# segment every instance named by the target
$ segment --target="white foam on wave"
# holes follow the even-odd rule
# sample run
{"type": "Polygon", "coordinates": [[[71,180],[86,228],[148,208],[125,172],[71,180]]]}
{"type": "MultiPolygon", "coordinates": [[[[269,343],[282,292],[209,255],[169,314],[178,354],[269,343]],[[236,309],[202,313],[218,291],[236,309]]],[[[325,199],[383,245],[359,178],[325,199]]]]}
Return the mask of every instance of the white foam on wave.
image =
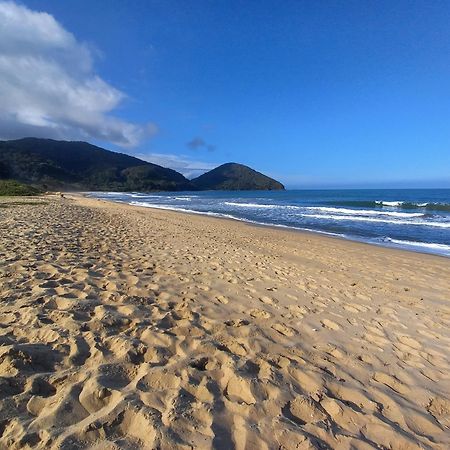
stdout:
{"type": "Polygon", "coordinates": [[[228,202],[224,202],[224,205],[231,206],[235,206],[243,208],[256,209],[256,208],[267,209],[278,209],[299,210],[303,210],[306,208],[302,206],[289,205],[277,204],[266,204],[248,203],[228,202]]]}
{"type": "Polygon", "coordinates": [[[425,207],[434,205],[434,203],[430,203],[426,202],[420,203],[411,202],[403,201],[385,201],[379,200],[381,201],[375,201],[375,203],[382,206],[397,207],[405,204],[410,205],[414,207],[425,207]]]}
{"type": "Polygon", "coordinates": [[[388,201],[378,200],[380,201],[375,201],[375,203],[380,205],[394,207],[400,206],[405,203],[402,201],[388,201]]]}
{"type": "Polygon", "coordinates": [[[279,224],[263,222],[234,216],[229,214],[221,213],[217,213],[209,211],[200,211],[166,205],[157,205],[145,202],[132,201],[130,204],[136,206],[181,212],[210,216],[214,217],[225,218],[248,223],[265,226],[283,228],[287,229],[305,231],[338,237],[347,238],[348,236],[344,234],[312,229],[304,227],[288,226],[290,225],[279,224]]]}
{"type": "Polygon", "coordinates": [[[368,217],[355,216],[345,215],[323,214],[301,214],[301,216],[306,217],[320,219],[327,219],[339,221],[359,221],[368,222],[389,223],[397,225],[407,225],[424,226],[444,228],[450,228],[450,223],[448,222],[415,221],[411,220],[391,220],[382,218],[368,217]]]}
{"type": "Polygon", "coordinates": [[[303,206],[287,205],[263,204],[230,202],[224,202],[225,205],[242,208],[256,209],[260,208],[265,209],[292,210],[309,211],[317,211],[356,216],[389,216],[403,218],[423,217],[424,213],[413,213],[376,210],[362,210],[342,208],[328,207],[303,206]]]}
{"type": "Polygon", "coordinates": [[[173,211],[190,213],[192,214],[205,215],[217,217],[222,217],[234,219],[239,220],[244,220],[246,219],[241,219],[228,214],[216,213],[208,211],[199,211],[186,208],[178,207],[167,205],[154,204],[146,202],[133,201],[129,203],[134,206],[138,206],[157,209],[168,210],[173,211]]]}
{"type": "Polygon", "coordinates": [[[425,215],[422,213],[408,213],[387,211],[367,210],[361,210],[341,208],[325,207],[304,207],[308,210],[319,211],[349,215],[354,215],[369,216],[373,215],[380,216],[378,215],[397,217],[403,218],[414,217],[422,217],[425,215]]]}
{"type": "Polygon", "coordinates": [[[156,195],[147,194],[135,193],[127,194],[129,193],[122,193],[121,195],[129,196],[133,198],[162,198],[162,196],[156,195]]]}
{"type": "Polygon", "coordinates": [[[281,206],[279,205],[273,205],[250,203],[227,202],[226,202],[223,203],[226,205],[231,206],[235,206],[245,208],[278,208],[281,206]]]}
{"type": "Polygon", "coordinates": [[[121,195],[124,193],[112,191],[87,191],[86,193],[87,195],[96,197],[100,198],[106,196],[114,196],[121,195]]]}
{"type": "Polygon", "coordinates": [[[441,252],[445,252],[450,254],[450,245],[434,243],[422,242],[415,241],[401,240],[390,238],[385,238],[384,241],[385,242],[391,243],[403,246],[423,248],[434,250],[437,250],[441,252]]]}

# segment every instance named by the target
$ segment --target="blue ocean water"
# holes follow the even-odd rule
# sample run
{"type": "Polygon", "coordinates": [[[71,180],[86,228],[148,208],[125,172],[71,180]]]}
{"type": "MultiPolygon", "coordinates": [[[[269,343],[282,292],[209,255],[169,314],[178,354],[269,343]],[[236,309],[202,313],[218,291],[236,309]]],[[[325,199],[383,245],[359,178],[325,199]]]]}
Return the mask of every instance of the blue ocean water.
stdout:
{"type": "Polygon", "coordinates": [[[409,189],[407,190],[299,190],[277,191],[219,191],[152,193],[125,193],[101,192],[89,193],[90,196],[141,206],[197,213],[229,218],[255,223],[318,232],[374,244],[436,254],[450,257],[450,189],[409,189]]]}

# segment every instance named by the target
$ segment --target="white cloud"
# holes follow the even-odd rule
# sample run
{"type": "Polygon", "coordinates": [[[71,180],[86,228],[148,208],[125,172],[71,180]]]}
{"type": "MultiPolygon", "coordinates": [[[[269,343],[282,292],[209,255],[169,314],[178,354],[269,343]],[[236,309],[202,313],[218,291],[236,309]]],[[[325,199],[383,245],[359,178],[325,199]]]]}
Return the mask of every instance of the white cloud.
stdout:
{"type": "Polygon", "coordinates": [[[218,166],[219,164],[210,163],[192,160],[188,157],[184,155],[163,154],[157,153],[150,153],[148,154],[135,154],[134,156],[149,162],[173,169],[183,174],[185,177],[190,179],[198,176],[218,166]]]}
{"type": "Polygon", "coordinates": [[[77,41],[74,35],[67,31],[50,14],[30,10],[24,6],[11,2],[0,2],[0,138],[7,139],[29,136],[58,138],[63,139],[96,139],[127,147],[137,145],[143,138],[156,133],[156,126],[152,124],[142,125],[130,123],[109,115],[127,96],[95,75],[92,54],[88,47],[77,41]]]}

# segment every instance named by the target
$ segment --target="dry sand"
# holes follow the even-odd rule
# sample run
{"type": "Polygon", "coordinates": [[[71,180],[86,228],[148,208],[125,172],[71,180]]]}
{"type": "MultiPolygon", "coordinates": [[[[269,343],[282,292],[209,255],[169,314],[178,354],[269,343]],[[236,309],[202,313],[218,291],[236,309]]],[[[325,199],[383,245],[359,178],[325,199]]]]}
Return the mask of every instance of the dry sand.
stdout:
{"type": "Polygon", "coordinates": [[[191,449],[297,449],[320,448],[353,449],[450,449],[450,259],[381,248],[314,235],[263,228],[225,220],[126,206],[72,196],[65,199],[48,197],[36,205],[15,205],[0,209],[0,448],[191,449]]]}

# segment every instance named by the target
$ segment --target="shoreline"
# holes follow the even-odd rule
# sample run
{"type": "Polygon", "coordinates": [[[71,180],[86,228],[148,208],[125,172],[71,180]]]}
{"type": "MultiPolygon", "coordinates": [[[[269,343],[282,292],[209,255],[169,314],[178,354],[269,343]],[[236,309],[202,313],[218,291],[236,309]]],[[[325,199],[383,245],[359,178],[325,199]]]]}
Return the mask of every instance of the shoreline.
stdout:
{"type": "Polygon", "coordinates": [[[0,209],[0,294],[0,448],[64,450],[74,448],[198,449],[283,450],[322,448],[353,450],[388,448],[395,450],[443,449],[450,447],[450,310],[448,261],[429,255],[383,248],[311,233],[256,226],[232,220],[148,208],[66,194],[65,198],[51,196],[36,202],[18,202],[0,209]]]}
{"type": "Polygon", "coordinates": [[[449,260],[450,256],[415,249],[403,248],[399,246],[384,244],[385,243],[368,242],[354,238],[326,232],[318,230],[305,229],[292,227],[285,225],[280,225],[265,223],[260,223],[253,221],[232,217],[228,217],[201,212],[197,212],[193,210],[189,211],[180,209],[165,207],[149,206],[133,205],[129,203],[110,200],[102,198],[90,197],[84,193],[78,193],[68,192],[67,195],[93,200],[103,201],[103,202],[121,205],[134,208],[145,209],[156,211],[165,211],[177,214],[186,214],[195,217],[201,216],[210,219],[216,219],[239,223],[252,227],[272,229],[272,230],[297,234],[297,233],[332,239],[361,245],[400,252],[404,252],[407,254],[415,254],[441,258],[445,260],[449,260]]]}

